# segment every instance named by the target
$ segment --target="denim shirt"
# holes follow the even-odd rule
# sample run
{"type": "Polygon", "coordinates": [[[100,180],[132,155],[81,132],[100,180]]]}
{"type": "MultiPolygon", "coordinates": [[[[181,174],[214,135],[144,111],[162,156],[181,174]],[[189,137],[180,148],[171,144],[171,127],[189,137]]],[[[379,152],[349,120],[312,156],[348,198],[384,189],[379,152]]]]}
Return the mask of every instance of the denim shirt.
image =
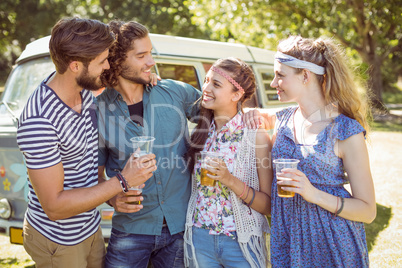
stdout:
{"type": "Polygon", "coordinates": [[[145,87],[143,95],[143,105],[144,111],[143,126],[131,121],[128,107],[121,94],[112,88],[106,88],[102,94],[97,97],[99,134],[99,166],[105,166],[107,176],[112,177],[119,171],[123,169],[133,149],[130,139],[137,136],[145,135],[155,137],[153,152],[156,156],[157,168],[152,177],[146,181],[143,191],[143,209],[135,213],[126,213],[114,212],[112,223],[114,228],[127,233],[153,235],[161,235],[164,216],[171,235],[184,231],[185,219],[191,184],[190,175],[184,156],[188,149],[189,135],[187,121],[199,114],[199,104],[194,104],[201,96],[201,92],[188,84],[172,80],[163,80],[153,87],[145,87]]]}

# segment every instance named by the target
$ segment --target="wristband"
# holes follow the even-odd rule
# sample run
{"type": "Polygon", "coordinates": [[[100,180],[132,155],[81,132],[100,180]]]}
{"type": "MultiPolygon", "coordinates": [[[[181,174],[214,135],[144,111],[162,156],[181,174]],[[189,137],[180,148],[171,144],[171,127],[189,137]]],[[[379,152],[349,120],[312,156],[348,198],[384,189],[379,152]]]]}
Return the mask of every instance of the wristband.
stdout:
{"type": "Polygon", "coordinates": [[[252,189],[253,193],[252,199],[251,200],[247,205],[249,209],[249,215],[251,215],[251,208],[250,208],[254,200],[255,196],[255,189],[251,187],[250,188],[252,189]]]}
{"type": "Polygon", "coordinates": [[[335,215],[339,215],[343,209],[344,207],[344,198],[341,197],[341,205],[339,209],[339,211],[338,209],[335,215]]]}
{"type": "Polygon", "coordinates": [[[247,200],[249,193],[250,187],[248,187],[247,190],[247,194],[245,198],[243,199],[246,200],[247,200]]]}
{"type": "Polygon", "coordinates": [[[335,197],[337,198],[337,203],[336,208],[333,214],[333,218],[335,218],[337,214],[338,209],[339,197],[335,197]]]}
{"type": "Polygon", "coordinates": [[[117,179],[118,178],[122,188],[123,192],[126,192],[124,193],[128,192],[128,184],[123,175],[120,172],[116,174],[117,179]]]}
{"type": "Polygon", "coordinates": [[[246,188],[246,182],[244,182],[244,187],[242,192],[240,196],[238,197],[240,198],[244,195],[246,188]]]}
{"type": "Polygon", "coordinates": [[[250,186],[251,190],[252,188],[253,194],[251,201],[248,203],[248,207],[250,207],[252,204],[254,200],[255,196],[255,189],[251,187],[250,186]]]}

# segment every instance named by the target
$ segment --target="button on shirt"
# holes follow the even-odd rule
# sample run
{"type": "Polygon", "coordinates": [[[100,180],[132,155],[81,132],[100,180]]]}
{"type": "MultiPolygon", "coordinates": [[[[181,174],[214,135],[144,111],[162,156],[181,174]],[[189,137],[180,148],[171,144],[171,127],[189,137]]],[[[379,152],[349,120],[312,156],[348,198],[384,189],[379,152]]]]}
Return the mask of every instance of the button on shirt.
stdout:
{"type": "Polygon", "coordinates": [[[121,231],[128,233],[152,235],[160,235],[164,217],[171,234],[175,234],[184,231],[185,219],[191,184],[190,175],[184,156],[188,148],[189,135],[187,121],[199,114],[199,104],[195,103],[201,96],[201,92],[188,84],[172,80],[163,80],[153,87],[146,87],[143,94],[143,103],[144,111],[143,126],[133,122],[130,118],[130,114],[126,103],[119,92],[112,88],[107,88],[102,94],[97,97],[98,107],[99,141],[99,166],[105,166],[106,173],[110,178],[123,169],[133,149],[130,138],[145,135],[155,137],[153,152],[155,154],[158,168],[150,179],[146,181],[143,191],[143,209],[135,213],[123,213],[115,212],[113,219],[113,227],[121,231]]]}

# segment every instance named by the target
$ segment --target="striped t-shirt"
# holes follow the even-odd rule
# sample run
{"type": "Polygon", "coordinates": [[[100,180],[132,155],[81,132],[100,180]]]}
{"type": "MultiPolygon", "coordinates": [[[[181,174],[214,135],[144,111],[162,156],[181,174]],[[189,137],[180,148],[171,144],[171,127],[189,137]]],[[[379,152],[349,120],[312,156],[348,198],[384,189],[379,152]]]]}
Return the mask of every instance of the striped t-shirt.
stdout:
{"type": "MultiPolygon", "coordinates": [[[[17,142],[25,158],[26,166],[30,169],[41,169],[53,166],[61,162],[64,169],[64,191],[75,188],[90,187],[96,185],[98,181],[98,136],[96,116],[93,104],[93,97],[91,92],[86,90],[81,91],[82,105],[81,114],[68,107],[45,82],[50,78],[46,78],[30,97],[21,115],[17,133],[17,142]]],[[[72,217],[65,219],[53,221],[49,219],[43,210],[41,205],[29,179],[28,178],[29,192],[28,197],[29,201],[25,219],[39,232],[52,241],[62,245],[74,245],[80,243],[98,230],[100,222],[100,215],[96,208],[72,217]]]]}

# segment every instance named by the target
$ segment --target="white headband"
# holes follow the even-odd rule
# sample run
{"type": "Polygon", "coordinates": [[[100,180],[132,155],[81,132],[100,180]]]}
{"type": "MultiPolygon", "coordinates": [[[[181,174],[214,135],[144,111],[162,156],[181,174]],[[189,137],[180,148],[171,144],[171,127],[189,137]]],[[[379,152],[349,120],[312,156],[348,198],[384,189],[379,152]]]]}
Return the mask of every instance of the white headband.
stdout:
{"type": "Polygon", "coordinates": [[[275,57],[275,59],[279,61],[281,63],[289,66],[295,68],[303,69],[307,69],[316,74],[321,75],[325,74],[325,68],[323,67],[310,62],[304,61],[291,56],[280,52],[276,52],[275,57]]]}

